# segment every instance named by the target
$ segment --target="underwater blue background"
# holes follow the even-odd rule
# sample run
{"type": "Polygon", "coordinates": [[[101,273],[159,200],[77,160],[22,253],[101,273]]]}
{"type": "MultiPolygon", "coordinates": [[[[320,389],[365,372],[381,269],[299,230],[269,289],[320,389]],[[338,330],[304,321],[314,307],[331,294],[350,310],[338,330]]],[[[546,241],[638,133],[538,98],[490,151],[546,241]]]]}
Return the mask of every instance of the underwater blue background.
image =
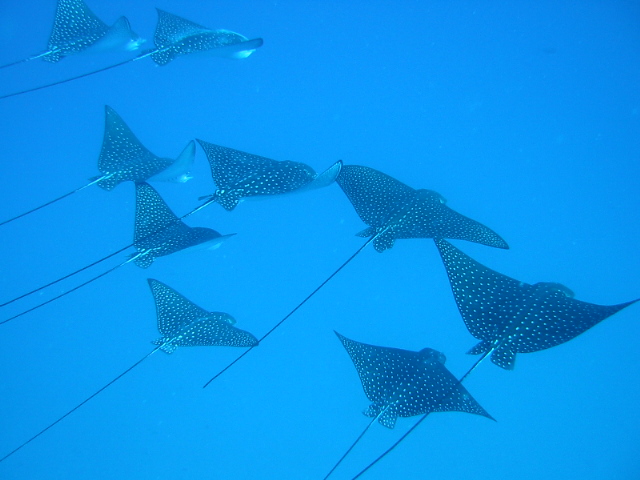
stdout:
{"type": "MultiPolygon", "coordinates": [[[[374,167],[414,187],[438,190],[455,210],[491,227],[512,247],[505,251],[459,241],[453,243],[485,265],[525,282],[552,281],[568,285],[580,300],[607,305],[640,297],[640,6],[636,1],[519,1],[165,1],[88,0],[89,7],[108,24],[124,14],[151,48],[158,7],[204,25],[264,38],[265,45],[244,61],[205,57],[181,57],[163,68],[146,59],[96,76],[0,102],[0,218],[5,219],[86,183],[94,175],[104,129],[104,104],[115,108],[146,147],[160,156],[174,157],[194,138],[280,160],[303,161],[319,172],[337,160],[374,167]]],[[[448,369],[460,377],[475,360],[464,353],[476,343],[462,323],[436,248],[431,240],[402,240],[381,255],[369,247],[260,346],[203,391],[202,385],[242,350],[230,348],[181,348],[171,355],[157,353],[67,419],[0,464],[0,479],[322,478],[369,420],[360,413],[368,404],[351,361],[332,330],[362,342],[415,350],[430,347],[446,353],[448,369]]],[[[322,190],[241,203],[231,214],[215,204],[188,219],[189,224],[237,234],[218,249],[162,257],[147,271],[130,264],[66,297],[1,327],[0,457],[19,445],[150,351],[157,334],[154,303],[145,279],[157,278],[205,309],[231,313],[239,326],[261,337],[364,242],[353,234],[365,228],[337,184],[322,190]]],[[[369,479],[409,478],[632,479],[640,477],[639,305],[632,306],[568,343],[542,352],[519,355],[512,373],[484,362],[464,384],[496,421],[461,413],[435,413],[395,451],[365,475],[369,479]]],[[[109,193],[94,187],[0,229],[0,300],[5,301],[106,255],[133,241],[134,186],[126,183],[109,193]]],[[[0,65],[37,53],[45,48],[55,12],[55,1],[0,2],[0,65]]],[[[57,64],[35,61],[0,72],[0,95],[78,74],[124,58],[120,54],[70,56],[57,64]]],[[[186,213],[214,189],[205,155],[198,149],[194,179],[186,184],[153,184],[177,214],[186,213]]],[[[393,431],[376,424],[332,478],[350,478],[400,436],[415,420],[402,418],[393,431]]],[[[2,320],[52,293],[1,309],[2,320]]],[[[52,287],[56,294],[76,284],[72,282],[52,287]]]]}

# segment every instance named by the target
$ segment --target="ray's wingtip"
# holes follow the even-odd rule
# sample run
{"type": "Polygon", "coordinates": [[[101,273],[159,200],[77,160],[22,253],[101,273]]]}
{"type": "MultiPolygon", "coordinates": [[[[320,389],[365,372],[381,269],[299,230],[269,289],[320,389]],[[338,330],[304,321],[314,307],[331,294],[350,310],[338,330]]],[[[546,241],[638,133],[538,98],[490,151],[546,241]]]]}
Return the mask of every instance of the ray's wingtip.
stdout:
{"type": "Polygon", "coordinates": [[[211,143],[198,138],[195,138],[196,141],[206,153],[207,146],[212,145],[211,143]]]}
{"type": "Polygon", "coordinates": [[[632,305],[637,303],[640,302],[640,298],[639,298],[623,303],[624,307],[622,308],[625,308],[632,305]]]}
{"type": "Polygon", "coordinates": [[[495,236],[494,240],[490,243],[487,245],[497,248],[508,250],[510,249],[510,247],[506,241],[499,235],[497,233],[493,232],[495,236]]]}

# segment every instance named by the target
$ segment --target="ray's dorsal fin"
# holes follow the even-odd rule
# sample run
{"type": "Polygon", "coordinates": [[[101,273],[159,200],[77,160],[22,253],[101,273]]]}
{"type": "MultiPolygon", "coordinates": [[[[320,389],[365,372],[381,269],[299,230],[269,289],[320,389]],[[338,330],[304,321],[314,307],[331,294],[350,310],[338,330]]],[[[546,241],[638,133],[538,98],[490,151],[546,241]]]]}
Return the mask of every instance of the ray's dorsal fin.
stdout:
{"type": "Polygon", "coordinates": [[[392,247],[396,239],[423,238],[457,238],[499,248],[508,248],[507,243],[498,235],[487,227],[458,213],[446,206],[444,198],[436,192],[424,189],[416,190],[385,174],[369,167],[353,165],[344,165],[336,179],[361,219],[370,227],[357,235],[363,236],[376,235],[374,246],[379,253],[392,247]]]}
{"type": "Polygon", "coordinates": [[[0,458],[1,463],[69,416],[127,374],[160,349],[168,353],[172,353],[180,346],[216,346],[253,347],[257,345],[257,340],[252,334],[234,327],[235,320],[230,315],[220,312],[207,312],[191,302],[167,285],[154,279],[148,279],[148,283],[154,298],[156,308],[158,329],[161,334],[162,338],[153,342],[157,346],[143,357],[81,402],[24,442],[0,458]]]}
{"type": "Polygon", "coordinates": [[[472,335],[481,342],[468,353],[475,354],[490,353],[492,362],[505,369],[514,369],[516,354],[540,351],[569,341],[614,314],[638,301],[639,299],[615,305],[597,305],[574,299],[572,291],[561,284],[544,282],[530,285],[494,271],[476,261],[445,240],[437,240],[436,245],[441,255],[456,303],[467,328],[472,335]]]}

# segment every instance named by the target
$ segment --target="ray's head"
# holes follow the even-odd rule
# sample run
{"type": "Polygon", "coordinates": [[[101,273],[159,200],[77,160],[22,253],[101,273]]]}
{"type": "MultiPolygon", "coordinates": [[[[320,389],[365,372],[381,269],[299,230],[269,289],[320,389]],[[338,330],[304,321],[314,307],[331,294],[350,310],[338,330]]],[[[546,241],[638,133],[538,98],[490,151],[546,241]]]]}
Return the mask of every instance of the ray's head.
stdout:
{"type": "Polygon", "coordinates": [[[574,292],[566,286],[559,283],[553,282],[539,282],[531,286],[536,292],[548,294],[559,294],[563,295],[568,298],[574,298],[575,296],[574,292]]]}
{"type": "Polygon", "coordinates": [[[429,365],[427,364],[439,363],[444,365],[446,361],[446,357],[443,353],[433,349],[429,348],[425,348],[421,350],[420,349],[419,354],[420,358],[423,363],[429,365]]]}

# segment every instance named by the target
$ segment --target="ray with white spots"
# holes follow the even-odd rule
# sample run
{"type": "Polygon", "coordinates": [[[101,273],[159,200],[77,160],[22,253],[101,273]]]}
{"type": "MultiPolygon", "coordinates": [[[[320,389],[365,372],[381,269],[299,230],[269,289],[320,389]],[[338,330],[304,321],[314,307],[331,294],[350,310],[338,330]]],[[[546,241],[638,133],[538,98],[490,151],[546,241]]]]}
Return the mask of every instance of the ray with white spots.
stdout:
{"type": "Polygon", "coordinates": [[[219,247],[221,243],[233,235],[222,235],[213,229],[202,227],[190,227],[174,214],[157,192],[149,185],[143,182],[136,184],[136,207],[134,245],[138,252],[134,257],[136,265],[142,268],[148,268],[153,262],[157,258],[188,249],[214,249],[219,247]]]}
{"type": "MultiPolygon", "coordinates": [[[[531,285],[514,279],[483,266],[443,239],[438,239],[436,243],[446,269],[457,306],[470,333],[481,342],[467,353],[481,355],[461,379],[460,383],[488,357],[499,367],[510,370],[514,368],[516,354],[540,351],[569,341],[619,311],[639,301],[639,299],[612,306],[592,304],[574,299],[572,291],[565,286],[557,283],[543,282],[531,285]]],[[[423,416],[393,445],[353,478],[358,478],[390,452],[423,421],[423,416]]]]}
{"type": "Polygon", "coordinates": [[[507,243],[492,230],[476,221],[462,215],[448,207],[444,198],[435,191],[422,189],[416,190],[393,178],[370,167],[344,164],[336,180],[352,204],[361,220],[370,227],[357,234],[362,237],[374,237],[373,244],[378,253],[393,247],[396,239],[425,238],[440,238],[461,239],[498,248],[508,249],[507,243]]]}
{"type": "Polygon", "coordinates": [[[192,139],[176,159],[158,157],[150,151],[143,145],[117,112],[109,106],[105,106],[105,124],[103,141],[98,161],[98,168],[102,175],[93,178],[86,184],[54,199],[4,221],[0,222],[0,226],[4,225],[44,208],[96,184],[105,190],[110,191],[123,182],[165,181],[170,182],[183,183],[192,178],[190,173],[195,157],[195,143],[192,139]]]}
{"type": "Polygon", "coordinates": [[[379,423],[388,428],[394,428],[397,417],[407,417],[434,412],[456,411],[476,414],[492,418],[472,397],[469,393],[449,371],[445,366],[446,357],[441,352],[428,348],[416,352],[402,349],[370,345],[349,339],[335,332],[350,357],[356,369],[366,396],[372,402],[365,412],[365,416],[376,417],[379,423]]]}
{"type": "Polygon", "coordinates": [[[180,155],[175,159],[158,157],[145,147],[113,108],[105,106],[105,128],[102,146],[98,162],[98,168],[102,174],[101,178],[97,181],[98,186],[106,190],[111,190],[124,181],[140,182],[153,181],[165,181],[183,183],[192,178],[190,173],[195,157],[195,142],[190,141],[180,155]]]}
{"type": "Polygon", "coordinates": [[[210,55],[231,58],[246,58],[262,45],[262,39],[250,39],[238,33],[222,29],[210,29],[196,23],[160,9],[156,9],[158,14],[158,20],[154,38],[156,49],[150,55],[154,62],[162,66],[167,64],[179,56],[197,53],[205,53],[210,55]]]}
{"type": "Polygon", "coordinates": [[[190,227],[181,220],[193,212],[180,217],[175,215],[153,187],[144,182],[136,183],[136,209],[134,227],[134,243],[125,247],[78,270],[45,285],[4,303],[0,307],[4,307],[16,301],[46,288],[100,263],[133,246],[138,251],[126,260],[66,291],[0,322],[0,325],[22,316],[69,294],[87,285],[129,263],[134,262],[139,268],[148,268],[157,258],[169,255],[180,251],[200,249],[217,249],[221,243],[234,234],[222,235],[213,229],[202,227],[190,227]]]}
{"type": "Polygon", "coordinates": [[[178,346],[223,346],[246,347],[258,346],[257,339],[251,334],[234,326],[236,322],[231,315],[221,312],[209,312],[196,305],[174,290],[163,283],[150,278],[148,281],[155,300],[158,323],[158,329],[162,337],[152,343],[160,345],[160,349],[171,354],[178,346]]]}
{"type": "Polygon", "coordinates": [[[309,166],[301,162],[287,161],[279,161],[210,143],[202,140],[197,140],[203,149],[209,162],[213,179],[217,189],[209,198],[218,203],[227,210],[231,211],[237,206],[239,202],[248,197],[278,195],[304,190],[323,187],[333,183],[340,170],[341,162],[337,162],[324,172],[318,174],[309,166]]]}
{"type": "Polygon", "coordinates": [[[117,50],[136,51],[145,41],[133,32],[126,17],[120,17],[113,25],[109,26],[95,15],[89,8],[83,0],[58,0],[56,7],[55,18],[46,51],[24,59],[0,66],[0,69],[40,58],[54,64],[67,56],[87,52],[113,51],[117,50]]]}
{"type": "Polygon", "coordinates": [[[561,284],[544,282],[529,284],[514,279],[490,269],[479,263],[445,240],[437,240],[436,244],[443,260],[457,306],[468,330],[480,342],[467,353],[477,355],[489,355],[493,363],[509,371],[515,367],[516,354],[541,351],[564,343],[576,337],[617,312],[637,302],[639,299],[615,305],[599,305],[573,299],[573,292],[561,284]]]}
{"type": "MultiPolygon", "coordinates": [[[[150,57],[157,65],[164,66],[180,56],[197,54],[236,59],[243,59],[248,57],[263,44],[262,38],[249,39],[238,33],[222,29],[211,29],[157,8],[158,20],[154,36],[155,48],[143,52],[139,55],[74,77],[0,96],[0,100],[40,90],[90,76],[150,57]]],[[[113,28],[114,32],[105,34],[103,40],[95,48],[117,44],[118,34],[129,24],[125,19],[121,19],[113,28]]],[[[32,58],[47,57],[50,61],[54,61],[68,50],[67,55],[84,43],[79,41],[77,47],[71,42],[69,48],[52,50],[32,58]]],[[[139,39],[137,43],[132,41],[131,45],[139,46],[139,39]]]]}
{"type": "Polygon", "coordinates": [[[376,346],[354,341],[335,332],[351,359],[357,372],[365,394],[372,403],[363,413],[367,416],[373,418],[362,433],[334,466],[324,479],[328,478],[363,436],[375,420],[387,428],[394,428],[398,417],[409,417],[437,412],[447,412],[452,411],[470,413],[493,419],[480,405],[445,366],[445,355],[430,348],[425,348],[417,352],[395,348],[376,346]]]}
{"type": "Polygon", "coordinates": [[[229,314],[222,312],[210,312],[201,308],[164,283],[154,279],[148,279],[148,283],[154,298],[156,309],[158,330],[163,337],[152,342],[156,347],[139,360],[88,397],[17,447],[0,458],[0,462],[4,461],[63,420],[131,371],[160,349],[169,354],[173,353],[179,347],[192,346],[214,346],[253,347],[257,345],[257,339],[250,333],[235,327],[235,319],[229,314]]]}

